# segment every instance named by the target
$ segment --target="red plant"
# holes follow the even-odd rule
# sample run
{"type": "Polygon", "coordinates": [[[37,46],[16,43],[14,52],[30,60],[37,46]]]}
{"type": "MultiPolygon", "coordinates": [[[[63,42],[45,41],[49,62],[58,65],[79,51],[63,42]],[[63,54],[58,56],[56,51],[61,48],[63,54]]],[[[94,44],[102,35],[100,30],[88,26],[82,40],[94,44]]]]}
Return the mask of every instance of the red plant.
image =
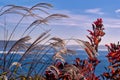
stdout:
{"type": "Polygon", "coordinates": [[[120,46],[118,41],[118,44],[111,43],[110,45],[106,45],[108,49],[109,52],[106,57],[107,57],[110,64],[107,68],[108,71],[103,73],[103,75],[102,73],[103,78],[114,80],[120,80],[120,46]]]}
{"type": "Polygon", "coordinates": [[[102,22],[103,22],[101,18],[99,19],[96,20],[98,21],[93,22],[92,26],[93,28],[92,27],[93,31],[89,30],[88,31],[90,34],[90,36],[87,36],[90,41],[92,46],[95,47],[96,51],[98,51],[98,44],[99,44],[101,40],[101,36],[102,38],[105,34],[106,33],[102,31],[104,30],[103,26],[102,22]]]}
{"type": "Polygon", "coordinates": [[[76,62],[75,66],[79,68],[80,72],[80,74],[82,74],[86,80],[99,80],[99,77],[96,76],[94,72],[95,68],[95,66],[99,63],[98,59],[95,59],[95,58],[91,60],[90,59],[82,60],[78,59],[80,58],[76,58],[75,62],[76,60],[76,62]]]}
{"type": "Polygon", "coordinates": [[[102,28],[103,24],[101,23],[103,22],[101,18],[100,19],[96,19],[98,20],[93,23],[98,27],[96,28],[102,28]]]}

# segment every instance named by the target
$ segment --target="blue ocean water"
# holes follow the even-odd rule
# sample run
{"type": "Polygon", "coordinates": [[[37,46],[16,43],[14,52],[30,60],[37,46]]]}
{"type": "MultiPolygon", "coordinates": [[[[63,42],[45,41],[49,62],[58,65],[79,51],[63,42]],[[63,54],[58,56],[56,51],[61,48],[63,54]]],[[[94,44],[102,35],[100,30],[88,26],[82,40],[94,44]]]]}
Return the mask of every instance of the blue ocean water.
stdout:
{"type": "MultiPolygon", "coordinates": [[[[45,74],[44,73],[44,69],[45,71],[46,67],[53,63],[53,58],[52,60],[53,52],[50,52],[45,55],[43,54],[37,56],[36,58],[35,56],[36,59],[33,61],[36,62],[35,60],[37,60],[37,57],[39,60],[37,61],[43,61],[41,63],[34,66],[35,67],[33,75],[34,74],[38,72],[45,74]]],[[[105,70],[104,66],[105,68],[108,64],[107,58],[105,56],[107,55],[107,51],[99,51],[98,54],[99,52],[98,58],[100,61],[100,62],[96,68],[96,72],[95,70],[96,75],[98,75],[98,76],[104,72],[105,70]]],[[[69,55],[63,55],[66,61],[66,62],[70,63],[74,63],[75,58],[86,59],[87,59],[88,56],[87,55],[85,52],[86,51],[81,50],[77,50],[77,54],[71,55],[67,54],[69,55]]],[[[26,74],[29,70],[30,65],[29,62],[31,62],[33,59],[35,54],[30,54],[26,56],[24,60],[22,60],[21,65],[22,63],[22,68],[18,69],[18,72],[19,70],[22,74],[26,75],[26,74]]],[[[14,60],[13,58],[12,62],[16,62],[21,58],[22,54],[13,54],[15,55],[14,60]]],[[[7,58],[7,60],[9,60],[11,55],[14,55],[12,54],[10,54],[7,58]]],[[[0,56],[3,56],[3,54],[0,54],[0,56]]],[[[0,64],[2,64],[2,61],[0,61],[0,64]]]]}

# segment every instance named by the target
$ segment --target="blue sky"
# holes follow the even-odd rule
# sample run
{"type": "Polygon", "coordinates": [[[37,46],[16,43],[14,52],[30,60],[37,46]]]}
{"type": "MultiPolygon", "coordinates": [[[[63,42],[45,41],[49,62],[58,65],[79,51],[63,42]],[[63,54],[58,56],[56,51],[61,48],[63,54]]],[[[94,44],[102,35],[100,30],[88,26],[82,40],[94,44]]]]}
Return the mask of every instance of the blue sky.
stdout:
{"type": "MultiPolygon", "coordinates": [[[[103,21],[105,29],[106,35],[104,36],[102,41],[101,44],[109,43],[113,42],[114,43],[118,43],[116,42],[120,40],[119,34],[120,36],[120,4],[119,6],[120,0],[0,0],[0,5],[1,7],[9,4],[12,4],[26,6],[32,6],[40,2],[46,2],[51,4],[54,6],[53,9],[49,10],[50,13],[60,13],[68,15],[70,17],[67,19],[65,19],[57,21],[50,22],[48,26],[41,26],[44,27],[46,29],[52,29],[52,31],[50,32],[52,36],[55,36],[67,39],[72,37],[74,38],[78,38],[83,40],[87,40],[86,35],[89,33],[85,30],[90,29],[91,29],[91,23],[97,19],[98,18],[103,18],[103,21]]],[[[16,23],[16,21],[18,18],[18,17],[11,15],[13,16],[7,17],[9,18],[8,23],[9,23],[7,28],[10,30],[11,30],[14,25],[11,23],[16,23]]],[[[28,19],[24,22],[26,22],[26,25],[21,25],[17,31],[17,32],[19,35],[23,28],[25,27],[30,20],[28,19]]],[[[35,35],[39,33],[40,31],[40,30],[33,33],[33,37],[37,37],[35,35]]],[[[4,22],[2,17],[1,16],[0,21],[1,26],[4,22]]],[[[17,33],[16,35],[15,34],[16,38],[18,37],[17,33]]],[[[72,42],[69,44],[73,44],[72,42]]],[[[40,13],[43,15],[45,14],[40,13]]]]}

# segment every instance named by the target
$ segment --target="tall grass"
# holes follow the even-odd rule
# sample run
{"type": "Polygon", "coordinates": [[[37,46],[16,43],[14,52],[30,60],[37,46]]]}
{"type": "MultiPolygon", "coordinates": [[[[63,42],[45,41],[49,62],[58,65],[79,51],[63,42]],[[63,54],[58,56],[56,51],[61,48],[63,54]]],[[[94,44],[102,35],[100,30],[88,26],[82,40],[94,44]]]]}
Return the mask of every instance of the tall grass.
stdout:
{"type": "MultiPolygon", "coordinates": [[[[5,41],[5,45],[3,49],[3,54],[0,58],[1,59],[0,68],[0,79],[3,79],[8,80],[6,79],[15,80],[20,80],[18,79],[28,80],[32,79],[36,80],[40,79],[44,79],[45,78],[41,75],[42,71],[43,73],[42,68],[45,67],[43,68],[47,67],[48,63],[44,62],[43,61],[44,56],[53,48],[51,44],[49,44],[50,38],[50,31],[52,30],[45,30],[45,28],[38,37],[28,45],[29,41],[31,40],[32,36],[31,37],[29,36],[34,29],[42,24],[48,24],[48,21],[50,21],[54,19],[67,18],[68,16],[61,14],[51,14],[45,10],[48,9],[52,8],[52,5],[47,3],[39,3],[31,7],[20,6],[14,5],[7,5],[1,8],[0,12],[0,16],[6,15],[9,14],[14,14],[21,15],[21,19],[18,22],[14,27],[9,36],[4,36],[6,37],[5,41]],[[27,18],[25,17],[30,17],[34,18],[32,22],[29,26],[25,28],[23,34],[22,32],[21,38],[20,38],[12,45],[11,46],[9,50],[6,49],[9,47],[8,45],[13,38],[14,40],[14,34],[17,34],[16,30],[20,28],[19,27],[22,23],[24,18],[27,18]],[[14,61],[16,58],[16,54],[20,52],[18,51],[22,51],[21,50],[25,52],[24,53],[19,55],[19,58],[15,61],[14,61]],[[30,55],[33,54],[32,59],[29,63],[29,61],[25,62],[25,61],[29,55],[30,55]],[[24,72],[19,72],[19,69],[25,68],[26,66],[27,70],[24,74],[24,72]],[[41,16],[36,13],[41,12],[42,12],[48,16],[45,16],[47,17],[41,16]],[[37,67],[38,69],[38,65],[41,65],[42,63],[43,65],[41,68],[36,70],[37,67]],[[26,36],[26,32],[28,33],[26,36]],[[7,54],[6,52],[7,50],[7,54]]],[[[4,29],[4,32],[7,33],[9,32],[5,32],[5,30],[4,29]]],[[[48,57],[48,58],[52,60],[52,59],[48,57]]],[[[7,17],[6,18],[7,20],[7,17]]],[[[42,28],[41,29],[42,31],[42,28]]]]}

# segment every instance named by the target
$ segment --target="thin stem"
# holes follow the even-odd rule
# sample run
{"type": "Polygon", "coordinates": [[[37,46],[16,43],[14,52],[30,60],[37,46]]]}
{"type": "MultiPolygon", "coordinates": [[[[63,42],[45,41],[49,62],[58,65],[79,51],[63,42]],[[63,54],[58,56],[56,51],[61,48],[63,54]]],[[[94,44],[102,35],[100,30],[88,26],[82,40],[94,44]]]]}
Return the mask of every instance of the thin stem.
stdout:
{"type": "MultiPolygon", "coordinates": [[[[6,49],[11,38],[18,26],[24,18],[26,15],[22,16],[22,17],[14,28],[8,39],[8,41],[7,41],[3,51],[6,51],[6,49]]],[[[4,55],[4,59],[3,64],[4,68],[6,64],[5,60],[6,62],[6,58],[9,53],[5,54],[4,55]]],[[[27,14],[27,13],[26,12],[26,14],[27,14]]],[[[4,69],[3,70],[4,72],[4,69]]]]}

